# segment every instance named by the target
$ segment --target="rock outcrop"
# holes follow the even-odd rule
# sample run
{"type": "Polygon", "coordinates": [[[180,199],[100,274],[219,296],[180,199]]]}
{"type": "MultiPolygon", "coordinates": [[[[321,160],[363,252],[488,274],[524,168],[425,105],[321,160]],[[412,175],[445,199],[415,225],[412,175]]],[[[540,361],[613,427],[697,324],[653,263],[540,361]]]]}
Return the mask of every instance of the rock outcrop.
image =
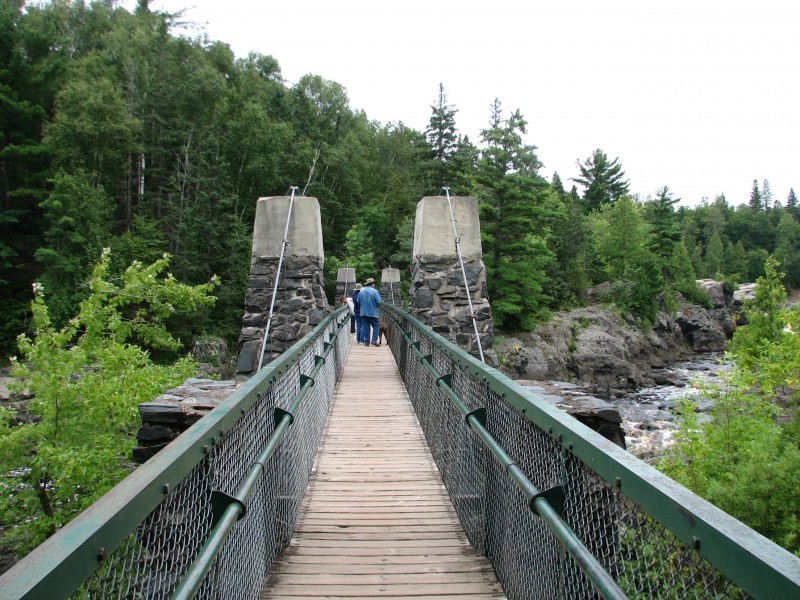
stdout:
{"type": "Polygon", "coordinates": [[[622,448],[626,448],[625,433],[622,427],[622,417],[618,409],[608,402],[590,395],[581,389],[579,385],[556,381],[543,382],[539,381],[520,380],[516,382],[536,395],[540,399],[552,404],[599,433],[622,448]]]}
{"type": "Polygon", "coordinates": [[[143,463],[216,407],[236,390],[238,386],[235,380],[217,381],[209,379],[192,378],[186,380],[181,386],[171,389],[151,402],[143,403],[138,406],[142,424],[136,435],[138,446],[133,449],[133,457],[136,462],[143,463]]]}
{"type": "Polygon", "coordinates": [[[675,312],[661,311],[652,327],[643,332],[631,316],[622,314],[604,305],[595,305],[554,314],[548,323],[538,326],[535,331],[499,339],[495,347],[504,373],[515,379],[543,381],[556,380],[579,383],[589,392],[607,396],[619,395],[621,391],[656,385],[654,371],[694,353],[721,352],[736,327],[733,298],[726,295],[720,282],[706,280],[699,282],[708,292],[714,308],[708,309],[681,301],[675,312]]]}

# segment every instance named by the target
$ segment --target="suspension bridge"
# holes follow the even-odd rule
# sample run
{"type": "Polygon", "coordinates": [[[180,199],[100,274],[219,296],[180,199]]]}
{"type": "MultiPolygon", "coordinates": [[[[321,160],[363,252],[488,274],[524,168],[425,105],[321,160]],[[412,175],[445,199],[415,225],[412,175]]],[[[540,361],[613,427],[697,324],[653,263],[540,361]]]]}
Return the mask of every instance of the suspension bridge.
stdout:
{"type": "MultiPolygon", "coordinates": [[[[800,598],[800,560],[488,366],[472,342],[438,333],[451,327],[384,303],[381,316],[388,326],[388,344],[379,347],[358,345],[350,332],[350,315],[346,305],[327,314],[294,343],[257,370],[234,394],[0,578],[0,598],[212,598],[216,599],[359,598],[515,599],[586,598],[800,598]]],[[[458,252],[462,288],[480,302],[480,285],[458,252]]],[[[486,326],[476,326],[478,307],[467,304],[473,319],[459,320],[459,333],[472,332],[478,347],[486,326]]],[[[452,301],[444,283],[432,281],[437,297],[418,295],[419,306],[452,301]]],[[[265,340],[253,340],[252,365],[264,352],[265,340]]],[[[464,238],[450,208],[454,239],[464,238]]],[[[440,272],[425,262],[425,280],[440,272]]]]}

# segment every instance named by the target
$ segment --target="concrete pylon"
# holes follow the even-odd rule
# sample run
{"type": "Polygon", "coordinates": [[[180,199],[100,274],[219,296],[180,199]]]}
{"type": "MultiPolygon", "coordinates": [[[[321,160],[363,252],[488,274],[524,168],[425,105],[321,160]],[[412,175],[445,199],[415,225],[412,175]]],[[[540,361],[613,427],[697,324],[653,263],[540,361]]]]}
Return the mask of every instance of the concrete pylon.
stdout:
{"type": "Polygon", "coordinates": [[[402,307],[400,280],[400,273],[399,269],[389,267],[382,270],[380,288],[381,297],[383,302],[391,306],[402,307]]]}
{"type": "Polygon", "coordinates": [[[336,297],[337,303],[340,296],[349,296],[352,292],[357,281],[356,278],[356,273],[354,268],[339,268],[337,274],[337,282],[336,297]]]}
{"type": "Polygon", "coordinates": [[[486,271],[482,258],[477,197],[450,197],[466,278],[466,286],[456,248],[456,241],[446,196],[425,197],[417,204],[413,250],[412,282],[410,290],[410,312],[438,333],[475,356],[480,356],[473,318],[487,363],[497,365],[496,355],[491,349],[494,341],[493,326],[486,282],[486,271]],[[470,315],[468,296],[474,309],[470,315]]]}
{"type": "Polygon", "coordinates": [[[286,350],[320,323],[329,310],[323,287],[323,270],[324,258],[320,209],[317,198],[295,196],[287,236],[287,244],[279,274],[277,272],[291,199],[287,196],[258,198],[254,226],[250,276],[245,301],[245,311],[239,341],[239,354],[236,374],[249,375],[257,370],[277,276],[278,282],[268,340],[264,348],[262,367],[286,350]]]}

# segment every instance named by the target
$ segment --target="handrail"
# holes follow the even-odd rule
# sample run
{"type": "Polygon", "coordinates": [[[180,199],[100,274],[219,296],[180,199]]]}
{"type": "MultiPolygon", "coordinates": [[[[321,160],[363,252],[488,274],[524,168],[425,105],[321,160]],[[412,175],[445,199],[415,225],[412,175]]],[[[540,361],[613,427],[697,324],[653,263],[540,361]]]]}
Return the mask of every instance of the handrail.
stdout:
{"type": "MultiPolygon", "coordinates": [[[[215,559],[237,520],[243,516],[246,509],[246,503],[255,488],[256,483],[263,474],[268,462],[283,439],[289,427],[294,420],[296,412],[309,392],[333,347],[330,342],[325,342],[323,355],[315,355],[315,367],[309,376],[301,375],[301,387],[289,409],[276,412],[276,426],[247,475],[244,482],[234,496],[229,498],[229,502],[221,517],[210,533],[206,542],[189,570],[184,576],[172,596],[173,600],[187,600],[194,597],[212,566],[215,559]]],[[[339,331],[349,319],[343,319],[336,327],[335,332],[331,334],[331,338],[335,338],[339,331]]]]}
{"type": "MultiPolygon", "coordinates": [[[[563,504],[563,494],[554,489],[540,492],[487,430],[484,425],[485,420],[480,411],[470,411],[451,387],[449,375],[443,375],[437,372],[431,363],[430,357],[423,354],[419,348],[419,343],[414,343],[409,332],[403,335],[420,362],[431,375],[438,387],[442,388],[463,415],[469,425],[525,495],[529,502],[529,508],[541,517],[558,540],[576,560],[592,583],[604,598],[622,600],[627,598],[614,580],[564,521],[548,499],[555,496],[553,504],[563,504]]],[[[393,315],[389,316],[398,326],[400,324],[393,315]]]]}
{"type": "MultiPolygon", "coordinates": [[[[483,385],[488,393],[496,394],[512,410],[526,420],[532,423],[565,452],[579,460],[617,492],[623,494],[689,548],[753,597],[767,599],[800,597],[800,559],[756,532],[594,431],[517,384],[495,369],[480,362],[407,313],[384,304],[381,308],[408,335],[399,336],[405,340],[418,339],[411,344],[417,357],[422,353],[419,340],[425,339],[456,367],[483,385]]],[[[435,376],[436,384],[452,399],[447,376],[435,376]]],[[[485,427],[484,413],[472,410],[469,423],[477,422],[480,429],[485,427]]],[[[429,357],[419,358],[428,370],[429,357]]],[[[463,414],[466,407],[458,406],[463,414]]]]}
{"type": "Polygon", "coordinates": [[[297,366],[306,351],[314,346],[332,326],[339,332],[350,316],[343,306],[325,317],[313,331],[258,372],[211,412],[183,433],[168,446],[138,468],[124,480],[0,577],[0,600],[18,598],[51,600],[55,597],[66,597],[79,588],[141,523],[178,488],[179,484],[219,446],[226,443],[228,435],[247,412],[254,408],[270,387],[297,366]]]}

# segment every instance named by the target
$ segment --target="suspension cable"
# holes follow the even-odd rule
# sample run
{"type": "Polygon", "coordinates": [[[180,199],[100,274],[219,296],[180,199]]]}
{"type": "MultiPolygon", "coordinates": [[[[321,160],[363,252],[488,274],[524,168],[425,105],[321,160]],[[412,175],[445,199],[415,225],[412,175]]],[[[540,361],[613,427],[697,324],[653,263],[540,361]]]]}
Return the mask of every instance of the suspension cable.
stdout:
{"type": "Polygon", "coordinates": [[[480,360],[485,363],[484,355],[478,331],[477,323],[465,270],[464,263],[460,247],[460,238],[457,232],[452,205],[450,195],[450,187],[442,187],[446,194],[455,242],[455,246],[460,265],[465,288],[465,292],[467,297],[471,320],[472,320],[475,337],[479,352],[480,360]]]}
{"type": "Polygon", "coordinates": [[[295,194],[299,187],[296,186],[292,186],[289,206],[285,228],[278,264],[275,273],[275,278],[269,313],[261,348],[258,366],[259,371],[262,367],[266,344],[269,337],[271,322],[273,315],[274,307],[279,283],[281,267],[283,263],[286,247],[288,244],[288,235],[295,194]]]}

